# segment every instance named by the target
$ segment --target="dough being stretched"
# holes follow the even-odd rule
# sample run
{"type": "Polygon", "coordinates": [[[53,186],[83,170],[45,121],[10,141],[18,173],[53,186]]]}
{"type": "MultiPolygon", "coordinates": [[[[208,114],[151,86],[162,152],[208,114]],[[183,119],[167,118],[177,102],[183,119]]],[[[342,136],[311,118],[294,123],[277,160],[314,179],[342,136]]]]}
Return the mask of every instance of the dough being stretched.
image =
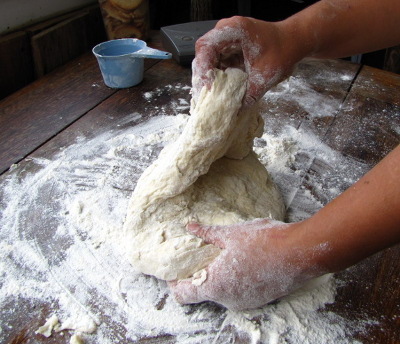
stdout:
{"type": "Polygon", "coordinates": [[[188,233],[185,228],[188,222],[196,222],[207,225],[227,225],[262,217],[283,220],[284,214],[284,206],[279,193],[264,167],[258,160],[252,149],[254,137],[262,135],[263,125],[257,106],[239,113],[246,88],[247,74],[238,69],[229,69],[225,71],[215,70],[215,80],[209,92],[205,87],[201,92],[197,104],[192,103],[191,116],[179,139],[164,148],[155,162],[147,168],[139,180],[129,203],[126,220],[124,225],[126,249],[133,265],[142,272],[164,280],[184,279],[192,276],[207,265],[220,253],[220,249],[188,233]]]}

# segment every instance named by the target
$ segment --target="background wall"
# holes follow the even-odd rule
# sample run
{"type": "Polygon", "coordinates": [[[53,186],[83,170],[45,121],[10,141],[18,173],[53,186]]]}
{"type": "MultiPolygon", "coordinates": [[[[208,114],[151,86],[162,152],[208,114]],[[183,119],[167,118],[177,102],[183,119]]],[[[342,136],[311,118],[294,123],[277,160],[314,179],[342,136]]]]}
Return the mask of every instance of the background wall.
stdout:
{"type": "MultiPolygon", "coordinates": [[[[0,34],[0,99],[16,91],[58,67],[90,50],[96,44],[107,39],[103,23],[103,19],[97,1],[93,3],[72,11],[67,6],[61,7],[50,6],[44,11],[40,11],[39,4],[44,4],[47,0],[32,0],[38,7],[35,11],[30,4],[24,4],[24,14],[19,15],[13,10],[8,11],[8,23],[14,23],[7,26],[6,32],[0,34]],[[22,24],[26,20],[30,21],[30,25],[26,22],[22,24]]],[[[0,17],[7,17],[4,12],[4,8],[12,5],[11,1],[0,0],[0,17]]],[[[13,4],[22,6],[25,0],[14,0],[13,4]]],[[[77,0],[70,0],[70,5],[77,4],[77,0]]],[[[88,0],[78,0],[83,3],[88,0]]]]}
{"type": "MultiPolygon", "coordinates": [[[[0,0],[0,99],[12,93],[49,72],[82,54],[88,52],[96,44],[107,39],[99,6],[98,0],[0,0]]],[[[157,29],[164,26],[198,20],[219,19],[232,16],[237,14],[270,21],[281,20],[317,1],[318,0],[149,0],[150,10],[150,28],[157,29]]],[[[362,55],[359,62],[375,67],[381,68],[400,73],[400,46],[393,49],[380,51],[362,55]]]]}
{"type": "Polygon", "coordinates": [[[23,26],[41,21],[48,18],[82,7],[86,5],[96,3],[96,0],[0,0],[0,34],[12,31],[23,26]]]}

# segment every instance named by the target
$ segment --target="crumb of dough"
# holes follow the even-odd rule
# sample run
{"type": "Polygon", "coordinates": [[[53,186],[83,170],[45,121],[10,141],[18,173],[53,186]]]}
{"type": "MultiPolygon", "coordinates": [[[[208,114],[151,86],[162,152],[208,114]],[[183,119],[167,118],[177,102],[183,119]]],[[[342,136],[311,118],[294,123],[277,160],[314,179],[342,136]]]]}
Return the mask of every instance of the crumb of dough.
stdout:
{"type": "Polygon", "coordinates": [[[207,271],[204,269],[201,270],[193,274],[192,284],[196,286],[198,286],[202,285],[207,278],[207,271]]]}
{"type": "Polygon", "coordinates": [[[52,315],[49,319],[47,319],[44,325],[38,328],[39,329],[35,331],[36,334],[40,334],[48,338],[49,337],[53,334],[52,333],[53,329],[56,329],[59,325],[59,321],[57,316],[56,315],[52,315]]]}
{"type": "Polygon", "coordinates": [[[72,344],[83,344],[85,343],[82,337],[78,334],[74,334],[71,338],[69,343],[72,344]]]}

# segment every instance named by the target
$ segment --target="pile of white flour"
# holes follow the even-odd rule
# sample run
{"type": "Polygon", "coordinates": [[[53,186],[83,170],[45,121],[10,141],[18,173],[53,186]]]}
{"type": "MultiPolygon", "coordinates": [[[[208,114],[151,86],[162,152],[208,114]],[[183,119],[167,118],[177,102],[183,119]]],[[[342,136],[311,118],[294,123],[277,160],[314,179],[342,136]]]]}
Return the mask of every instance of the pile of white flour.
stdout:
{"type": "MultiPolygon", "coordinates": [[[[0,342],[6,341],[20,311],[26,308],[32,313],[32,319],[46,304],[48,316],[56,314],[61,324],[68,328],[60,332],[53,332],[53,336],[69,336],[79,332],[86,343],[107,344],[126,343],[146,337],[165,337],[165,343],[228,343],[239,337],[246,343],[353,343],[352,334],[363,329],[368,320],[353,323],[324,309],[325,305],[334,302],[336,289],[334,276],[328,275],[311,282],[301,290],[273,304],[252,312],[234,313],[208,303],[191,306],[180,306],[170,297],[165,282],[135,272],[119,249],[117,238],[122,227],[129,198],[141,173],[155,159],[164,145],[177,138],[188,118],[184,113],[173,116],[160,115],[143,122],[141,114],[135,113],[128,120],[141,123],[126,129],[115,128],[92,139],[81,138],[49,159],[33,158],[15,167],[1,179],[0,250],[0,317],[1,321],[0,342]],[[30,172],[26,172],[26,163],[30,172]]],[[[296,221],[309,216],[342,191],[335,187],[334,177],[351,185],[367,167],[347,159],[323,144],[310,130],[296,128],[289,125],[274,133],[269,132],[267,127],[262,138],[256,140],[255,150],[282,191],[286,204],[290,206],[288,221],[296,221]],[[330,178],[332,185],[326,185],[326,175],[315,176],[309,180],[316,192],[312,194],[308,189],[299,189],[310,161],[316,157],[335,171],[330,178]]],[[[178,112],[189,107],[182,98],[175,103],[178,112]]],[[[144,101],[156,98],[157,92],[143,94],[144,101]]]]}

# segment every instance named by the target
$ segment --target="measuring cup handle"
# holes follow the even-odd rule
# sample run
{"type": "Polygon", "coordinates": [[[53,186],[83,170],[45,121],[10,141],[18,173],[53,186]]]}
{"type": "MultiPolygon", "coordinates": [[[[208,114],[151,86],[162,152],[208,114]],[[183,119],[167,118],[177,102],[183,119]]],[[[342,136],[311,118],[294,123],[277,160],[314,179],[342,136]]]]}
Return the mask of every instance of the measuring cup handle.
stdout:
{"type": "Polygon", "coordinates": [[[152,58],[157,59],[170,59],[172,56],[172,54],[168,52],[155,49],[147,47],[145,47],[137,51],[133,54],[133,57],[152,58]]]}

